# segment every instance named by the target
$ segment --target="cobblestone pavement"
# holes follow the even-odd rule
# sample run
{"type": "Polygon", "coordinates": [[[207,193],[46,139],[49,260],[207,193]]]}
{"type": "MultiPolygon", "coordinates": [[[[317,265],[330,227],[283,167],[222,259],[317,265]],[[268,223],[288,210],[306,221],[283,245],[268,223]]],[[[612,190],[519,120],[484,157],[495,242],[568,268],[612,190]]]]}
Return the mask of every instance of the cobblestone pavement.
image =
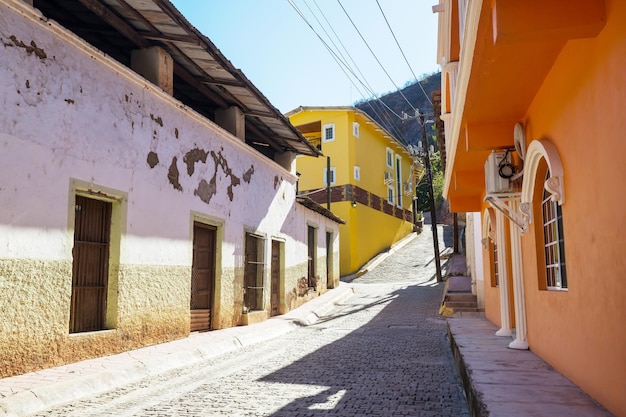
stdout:
{"type": "Polygon", "coordinates": [[[119,388],[109,392],[42,412],[38,416],[364,416],[469,417],[469,412],[447,342],[445,321],[436,316],[443,287],[435,282],[429,234],[428,227],[425,232],[353,283],[355,295],[312,326],[302,327],[276,339],[250,346],[191,367],[178,369],[119,388]]]}

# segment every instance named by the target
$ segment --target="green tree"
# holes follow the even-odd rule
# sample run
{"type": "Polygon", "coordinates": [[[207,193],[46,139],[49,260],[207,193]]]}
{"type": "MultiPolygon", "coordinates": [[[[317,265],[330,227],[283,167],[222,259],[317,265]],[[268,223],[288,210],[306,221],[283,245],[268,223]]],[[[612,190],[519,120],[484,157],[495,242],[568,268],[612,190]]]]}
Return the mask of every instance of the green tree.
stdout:
{"type": "MultiPolygon", "coordinates": [[[[430,160],[433,179],[433,189],[436,208],[437,210],[444,200],[442,195],[443,189],[444,178],[441,161],[440,152],[435,152],[430,154],[430,160]]],[[[425,174],[417,188],[416,193],[418,200],[418,210],[423,211],[430,211],[430,205],[428,195],[428,173],[425,174]]]]}

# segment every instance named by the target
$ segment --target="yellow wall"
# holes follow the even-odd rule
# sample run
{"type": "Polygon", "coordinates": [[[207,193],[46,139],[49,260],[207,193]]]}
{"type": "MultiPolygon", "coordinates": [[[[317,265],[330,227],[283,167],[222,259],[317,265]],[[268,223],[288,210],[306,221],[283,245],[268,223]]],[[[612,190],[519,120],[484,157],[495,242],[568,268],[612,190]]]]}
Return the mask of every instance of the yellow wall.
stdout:
{"type": "MultiPolygon", "coordinates": [[[[392,172],[394,179],[396,175],[395,167],[390,169],[386,164],[386,151],[388,147],[393,150],[395,166],[396,154],[401,156],[401,182],[411,181],[411,160],[405,149],[381,134],[371,122],[370,118],[347,108],[314,108],[309,110],[305,109],[290,116],[291,123],[297,126],[321,120],[321,130],[326,124],[335,123],[335,142],[322,142],[322,153],[331,158],[331,166],[336,168],[336,186],[348,184],[364,189],[386,201],[388,192],[387,187],[384,182],[384,171],[392,172]],[[359,124],[359,138],[353,136],[353,124],[356,120],[359,124]],[[354,165],[360,166],[360,180],[354,180],[354,165]]],[[[330,209],[348,223],[340,227],[340,266],[341,276],[354,273],[374,256],[409,234],[413,229],[412,223],[359,203],[356,208],[352,208],[351,201],[333,202],[330,209]]],[[[324,187],[324,171],[326,167],[326,158],[297,157],[297,170],[300,174],[299,191],[319,190],[324,187]]],[[[403,209],[411,211],[413,195],[404,195],[404,189],[402,184],[401,204],[403,209]]],[[[318,191],[325,197],[325,190],[318,191]]]]}
{"type": "Polygon", "coordinates": [[[626,246],[626,217],[624,210],[626,199],[622,191],[626,175],[626,166],[621,159],[626,149],[624,137],[626,130],[626,24],[626,2],[606,1],[607,24],[597,38],[571,40],[564,48],[534,99],[526,115],[527,137],[533,139],[546,138],[553,142],[558,150],[564,169],[565,202],[562,206],[568,286],[568,291],[562,292],[540,290],[536,255],[534,230],[522,237],[528,336],[530,348],[615,414],[626,417],[626,337],[624,333],[626,313],[626,262],[623,251],[626,246]]]}

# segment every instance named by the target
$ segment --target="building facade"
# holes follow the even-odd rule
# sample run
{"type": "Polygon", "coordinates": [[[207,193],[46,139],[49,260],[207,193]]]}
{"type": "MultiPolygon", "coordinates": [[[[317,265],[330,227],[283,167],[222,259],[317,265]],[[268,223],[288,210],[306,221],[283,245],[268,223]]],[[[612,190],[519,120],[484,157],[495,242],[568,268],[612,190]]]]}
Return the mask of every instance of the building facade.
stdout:
{"type": "Polygon", "coordinates": [[[621,330],[626,312],[626,285],[621,275],[626,272],[626,264],[620,250],[625,247],[623,197],[617,190],[626,177],[626,167],[614,160],[626,147],[623,137],[626,102],[626,3],[614,0],[540,1],[515,1],[445,0],[433,8],[439,15],[439,60],[442,67],[442,117],[445,121],[447,161],[444,191],[452,211],[471,212],[475,234],[482,236],[482,244],[475,249],[478,274],[483,276],[485,316],[500,327],[497,335],[512,338],[509,348],[531,350],[616,415],[626,416],[626,387],[623,376],[626,372],[626,337],[621,330]]]}
{"type": "Polygon", "coordinates": [[[195,30],[168,1],[125,1],[127,6],[113,13],[108,2],[35,1],[33,5],[17,0],[0,0],[0,62],[2,109],[0,121],[0,377],[8,376],[184,337],[192,331],[218,329],[257,321],[289,311],[339,283],[339,218],[318,205],[296,197],[295,154],[320,154],[204,36],[195,30]]]}
{"type": "Polygon", "coordinates": [[[347,222],[340,227],[341,276],[353,274],[377,254],[386,249],[413,231],[413,201],[415,186],[415,171],[421,179],[422,165],[411,156],[406,147],[378,124],[364,112],[353,107],[301,107],[286,114],[291,121],[327,158],[298,157],[296,161],[299,178],[299,193],[306,195],[323,205],[330,199],[330,210],[347,222]]]}

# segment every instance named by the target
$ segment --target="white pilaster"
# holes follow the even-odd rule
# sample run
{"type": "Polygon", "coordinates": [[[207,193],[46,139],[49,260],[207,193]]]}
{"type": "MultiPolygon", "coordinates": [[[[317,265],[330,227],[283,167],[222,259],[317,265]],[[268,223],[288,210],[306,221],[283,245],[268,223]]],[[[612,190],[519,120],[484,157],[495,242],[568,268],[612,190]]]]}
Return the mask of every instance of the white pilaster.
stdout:
{"type": "Polygon", "coordinates": [[[508,337],[512,336],[510,316],[510,311],[508,283],[507,243],[505,227],[505,217],[501,211],[495,210],[496,224],[496,242],[498,249],[497,254],[499,278],[500,303],[501,319],[501,328],[496,332],[496,336],[508,337]]]}
{"type": "MultiPolygon", "coordinates": [[[[526,320],[525,309],[523,274],[521,246],[521,229],[514,223],[510,221],[510,234],[513,282],[515,318],[516,325],[515,340],[509,344],[509,348],[524,350],[528,349],[526,320]]],[[[518,198],[513,198],[509,201],[513,212],[518,212],[520,203],[518,198]]]]}

